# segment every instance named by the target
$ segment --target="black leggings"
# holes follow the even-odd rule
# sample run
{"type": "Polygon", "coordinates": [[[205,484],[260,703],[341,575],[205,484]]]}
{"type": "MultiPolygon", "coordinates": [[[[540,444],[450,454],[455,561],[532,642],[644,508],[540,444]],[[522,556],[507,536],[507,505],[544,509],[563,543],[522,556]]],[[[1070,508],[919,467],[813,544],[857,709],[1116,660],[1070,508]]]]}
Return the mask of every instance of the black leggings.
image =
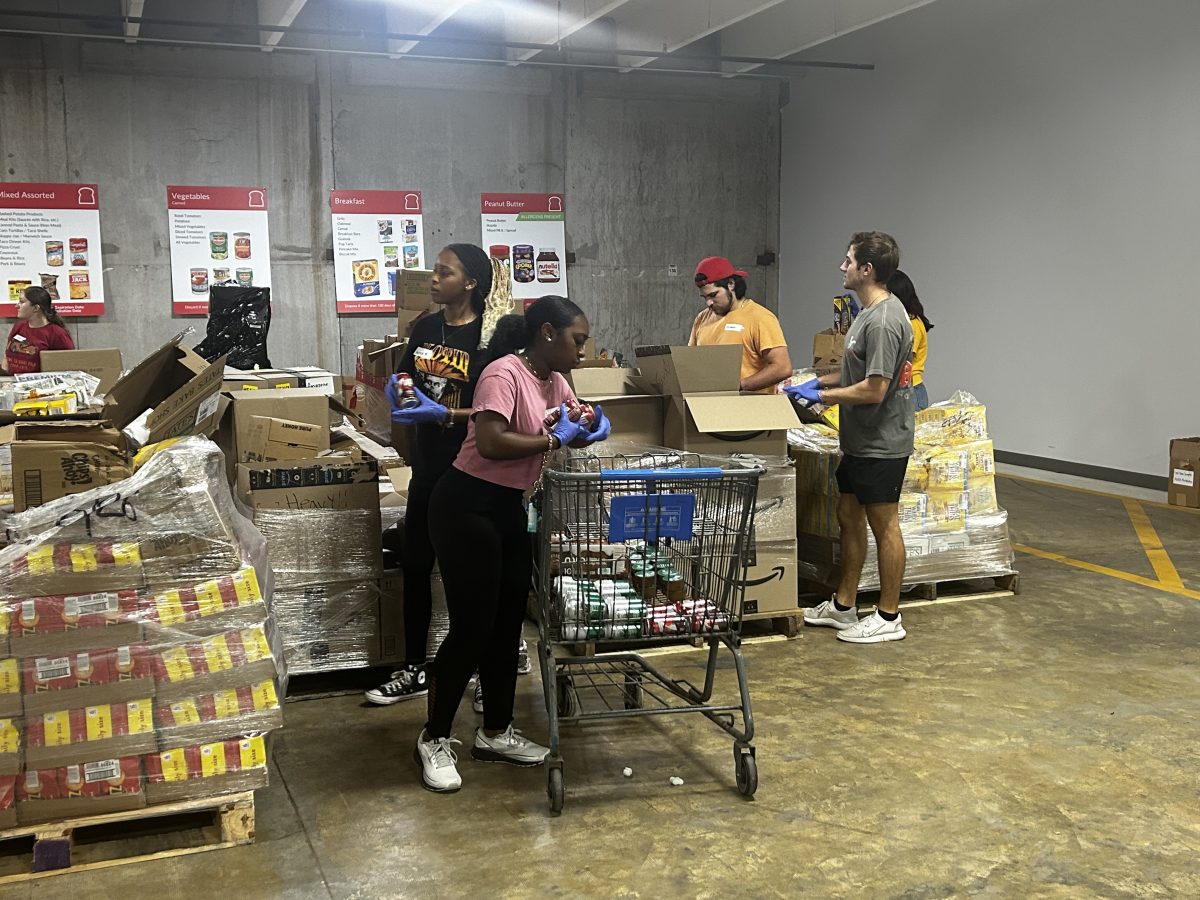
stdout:
{"type": "Polygon", "coordinates": [[[428,633],[432,616],[431,578],[435,560],[434,549],[430,539],[428,517],[430,497],[441,472],[436,472],[430,477],[414,477],[409,486],[405,519],[402,558],[404,581],[404,602],[403,609],[405,652],[405,663],[412,665],[425,665],[428,654],[428,633]]]}
{"type": "Polygon", "coordinates": [[[520,490],[483,481],[452,467],[437,483],[430,498],[429,531],[445,585],[450,630],[434,661],[428,699],[429,719],[426,726],[430,738],[450,737],[456,711],[473,672],[478,669],[484,693],[484,729],[500,731],[512,723],[517,674],[518,645],[532,574],[532,546],[520,490]]]}

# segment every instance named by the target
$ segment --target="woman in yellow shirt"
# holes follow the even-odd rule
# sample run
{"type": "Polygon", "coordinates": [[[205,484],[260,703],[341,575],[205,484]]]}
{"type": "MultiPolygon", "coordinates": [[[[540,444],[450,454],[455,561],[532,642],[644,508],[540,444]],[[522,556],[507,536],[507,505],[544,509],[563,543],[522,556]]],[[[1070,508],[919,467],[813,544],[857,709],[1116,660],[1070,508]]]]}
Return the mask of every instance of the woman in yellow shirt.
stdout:
{"type": "Polygon", "coordinates": [[[909,316],[913,332],[913,361],[912,380],[914,388],[915,409],[919,411],[929,407],[929,400],[926,386],[924,382],[924,372],[927,355],[927,332],[933,329],[934,325],[927,319],[924,309],[911,280],[902,270],[897,270],[887,282],[887,287],[903,304],[909,316]]]}

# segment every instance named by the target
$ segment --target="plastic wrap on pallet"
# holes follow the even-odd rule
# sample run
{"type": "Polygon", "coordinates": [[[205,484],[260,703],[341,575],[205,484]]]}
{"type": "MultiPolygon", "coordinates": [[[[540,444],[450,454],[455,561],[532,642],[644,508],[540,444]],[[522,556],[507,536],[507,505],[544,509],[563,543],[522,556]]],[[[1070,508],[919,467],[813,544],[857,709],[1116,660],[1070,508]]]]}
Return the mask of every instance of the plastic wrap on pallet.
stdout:
{"type": "Polygon", "coordinates": [[[263,763],[246,767],[218,751],[230,742],[256,741],[254,748],[265,747],[262,735],[283,725],[280,701],[286,688],[286,667],[271,608],[272,579],[263,536],[241,512],[228,489],[221,452],[208,440],[190,437],[154,454],[129,479],[28,510],[8,520],[13,543],[0,552],[0,625],[4,625],[0,658],[0,822],[7,814],[27,823],[131,809],[175,797],[152,787],[155,762],[166,750],[195,747],[201,778],[183,777],[179,769],[157,770],[160,780],[189,780],[186,796],[205,796],[247,789],[247,778],[208,778],[217,773],[254,769],[255,786],[265,778],[265,749],[258,753],[263,763]],[[20,766],[7,751],[15,735],[20,745],[20,766]]]}
{"type": "Polygon", "coordinates": [[[289,510],[257,509],[253,517],[265,536],[275,577],[274,607],[289,670],[293,675],[370,666],[379,638],[379,579],[383,574],[380,546],[378,509],[321,509],[289,510]]]}

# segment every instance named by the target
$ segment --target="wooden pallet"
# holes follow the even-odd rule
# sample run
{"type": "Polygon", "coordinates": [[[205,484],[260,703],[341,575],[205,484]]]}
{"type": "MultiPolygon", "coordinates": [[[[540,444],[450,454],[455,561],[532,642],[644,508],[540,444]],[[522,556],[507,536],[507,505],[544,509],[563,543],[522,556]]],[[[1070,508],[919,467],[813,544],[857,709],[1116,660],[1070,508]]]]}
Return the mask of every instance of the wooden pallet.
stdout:
{"type": "Polygon", "coordinates": [[[0,885],[28,881],[52,875],[100,869],[123,864],[169,858],[252,843],[255,838],[255,808],[253,791],[230,795],[162,804],[129,811],[69,819],[58,822],[14,827],[0,831],[0,885]]]}
{"type": "MultiPolygon", "coordinates": [[[[1020,594],[1020,573],[1013,573],[1007,575],[957,579],[917,583],[901,595],[901,607],[939,600],[973,600],[992,599],[1020,594]],[[978,582],[993,581],[994,589],[979,589],[978,582]]],[[[828,599],[832,597],[836,586],[801,579],[801,593],[828,599]]],[[[861,593],[875,593],[877,589],[859,591],[861,593]]]]}
{"type": "MultiPolygon", "coordinates": [[[[770,626],[771,630],[790,639],[796,637],[802,629],[802,614],[798,606],[794,611],[783,612],[777,611],[743,614],[743,623],[765,623],[770,626]]],[[[744,627],[742,637],[746,636],[744,627]]]]}

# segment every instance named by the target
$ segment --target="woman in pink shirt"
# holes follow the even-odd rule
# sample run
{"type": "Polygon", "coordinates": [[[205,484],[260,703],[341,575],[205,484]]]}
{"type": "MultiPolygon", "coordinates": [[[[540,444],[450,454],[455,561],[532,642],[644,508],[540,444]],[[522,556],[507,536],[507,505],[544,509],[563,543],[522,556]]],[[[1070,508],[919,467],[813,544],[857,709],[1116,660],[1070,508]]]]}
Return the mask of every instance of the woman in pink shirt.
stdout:
{"type": "Polygon", "coordinates": [[[484,370],[476,386],[466,439],[452,467],[439,479],[430,499],[429,530],[444,582],[450,629],[433,662],[428,699],[428,720],[415,749],[426,789],[450,793],[462,787],[450,736],[454,717],[472,673],[477,670],[486,696],[483,727],[476,729],[471,755],[479,760],[529,766],[541,764],[549,750],[521,736],[512,726],[519,636],[532,575],[532,549],[523,494],[538,482],[545,458],[563,445],[581,447],[606,439],[611,427],[599,406],[591,426],[569,420],[566,404],[575,398],[562,373],[577,367],[589,334],[589,322],[577,305],[562,297],[545,297],[532,304],[522,316],[506,316],[500,322],[490,343],[495,360],[484,370]],[[561,411],[556,424],[548,430],[542,421],[554,410],[561,411]]]}

